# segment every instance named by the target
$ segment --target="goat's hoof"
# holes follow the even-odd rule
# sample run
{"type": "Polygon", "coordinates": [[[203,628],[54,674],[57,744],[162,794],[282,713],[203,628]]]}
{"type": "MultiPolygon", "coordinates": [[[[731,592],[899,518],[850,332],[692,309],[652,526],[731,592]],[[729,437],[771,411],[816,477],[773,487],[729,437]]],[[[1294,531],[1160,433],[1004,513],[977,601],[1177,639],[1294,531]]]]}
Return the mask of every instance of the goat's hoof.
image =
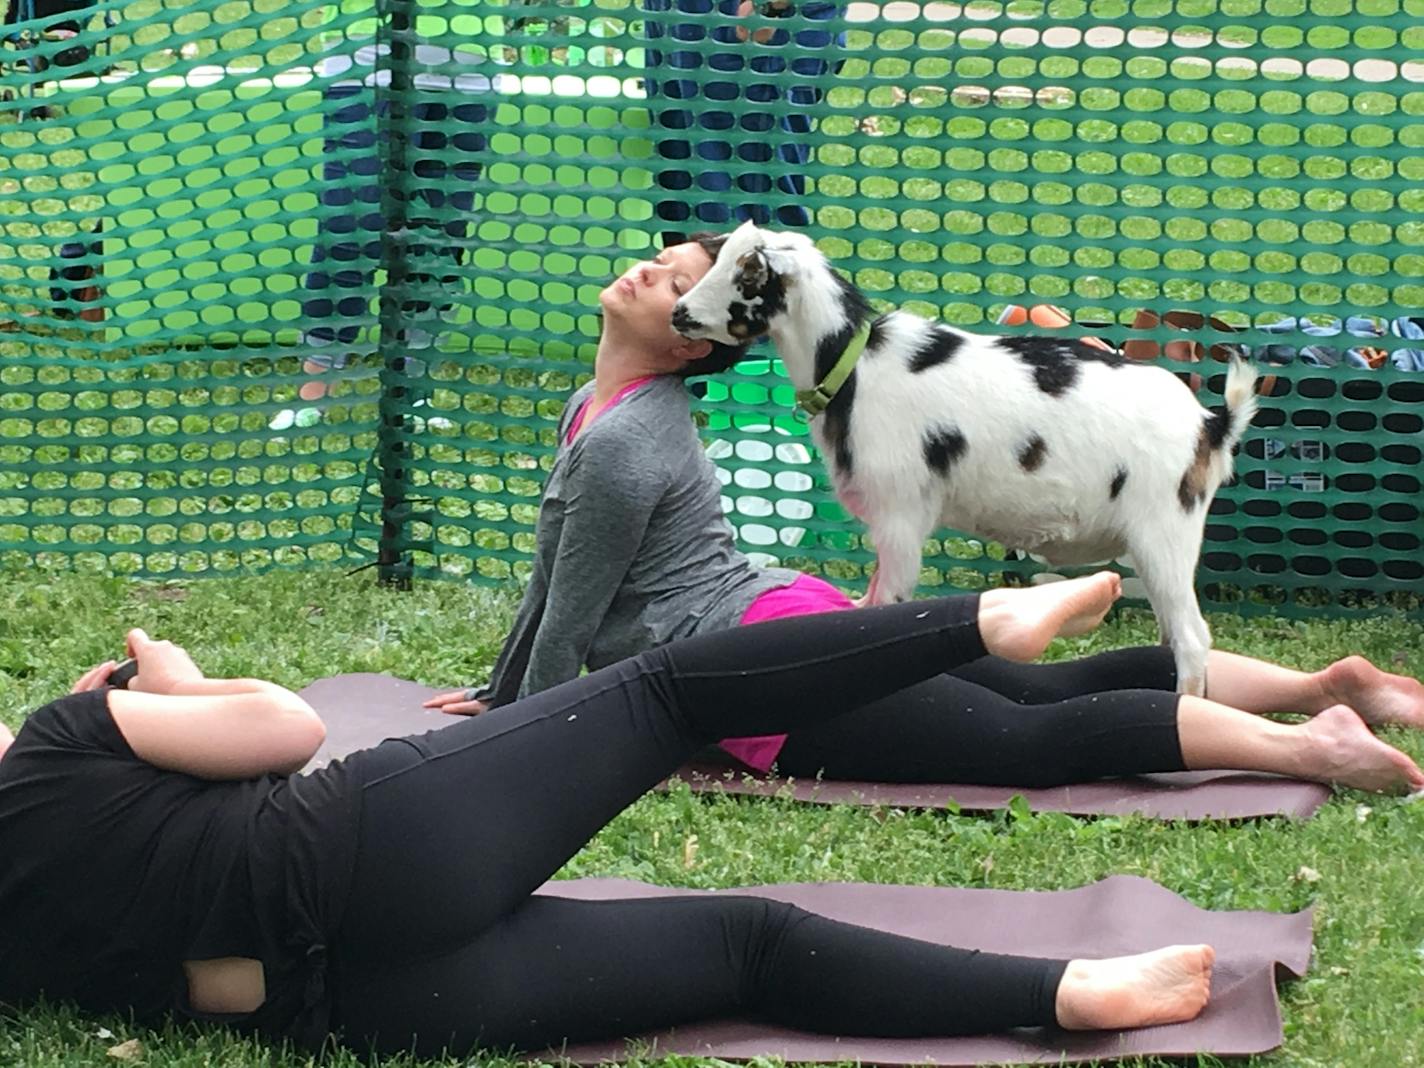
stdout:
{"type": "Polygon", "coordinates": [[[1203,676],[1185,678],[1179,683],[1178,690],[1179,694],[1204,698],[1206,694],[1206,684],[1203,676]]]}

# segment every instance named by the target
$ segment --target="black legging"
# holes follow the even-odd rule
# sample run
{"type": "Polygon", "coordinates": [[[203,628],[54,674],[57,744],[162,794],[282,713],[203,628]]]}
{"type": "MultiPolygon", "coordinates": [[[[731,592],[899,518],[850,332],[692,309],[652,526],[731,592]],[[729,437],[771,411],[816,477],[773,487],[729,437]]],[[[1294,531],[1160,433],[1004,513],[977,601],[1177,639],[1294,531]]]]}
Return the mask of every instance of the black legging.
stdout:
{"type": "Polygon", "coordinates": [[[361,771],[360,829],[346,912],[333,942],[331,1025],[351,1045],[385,1052],[533,1048],[596,1037],[620,1037],[702,1018],[752,1014],[798,1028],[847,1034],[906,1035],[977,1033],[1053,1022],[1057,985],[1066,963],[950,949],[834,922],[790,906],[746,897],[590,902],[529,897],[610,819],[711,740],[731,734],[765,733],[812,725],[983,655],[975,597],[963,597],[759,624],[671,644],[427,736],[387,742],[347,762],[361,771]]]}
{"type": "Polygon", "coordinates": [[[777,757],[777,770],[791,776],[907,783],[951,783],[1043,787],[1146,772],[1178,771],[1184,768],[1178,739],[1176,677],[1171,651],[1161,647],[1141,647],[1056,664],[1028,665],[987,657],[912,686],[827,721],[794,729],[777,757]]]}

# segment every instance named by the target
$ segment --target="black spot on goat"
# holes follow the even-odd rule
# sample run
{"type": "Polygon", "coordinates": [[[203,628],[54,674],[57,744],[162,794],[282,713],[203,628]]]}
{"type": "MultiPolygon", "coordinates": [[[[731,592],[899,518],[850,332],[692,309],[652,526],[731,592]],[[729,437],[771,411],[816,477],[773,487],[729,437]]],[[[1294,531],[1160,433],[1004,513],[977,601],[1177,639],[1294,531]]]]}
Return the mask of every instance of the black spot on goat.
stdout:
{"type": "Polygon", "coordinates": [[[956,461],[962,457],[967,448],[966,438],[956,429],[939,429],[928,434],[923,443],[923,452],[926,464],[941,476],[945,476],[956,461]]]}
{"type": "Polygon", "coordinates": [[[1042,437],[1035,433],[1020,449],[1018,455],[1018,461],[1022,469],[1027,473],[1032,473],[1040,467],[1046,458],[1048,450],[1046,443],[1042,437]]]}
{"type": "Polygon", "coordinates": [[[921,373],[947,361],[953,357],[963,343],[962,337],[947,330],[934,328],[927,332],[920,345],[910,356],[910,369],[912,373],[921,373]]]}
{"type": "Polygon", "coordinates": [[[1127,479],[1128,471],[1123,467],[1118,467],[1112,480],[1110,487],[1110,499],[1115,500],[1119,497],[1127,479]]]}
{"type": "Polygon", "coordinates": [[[1080,377],[1082,362],[1100,362],[1112,367],[1122,366],[1126,360],[1118,354],[1078,341],[1038,336],[1021,336],[999,338],[1000,345],[1017,356],[1031,371],[1038,389],[1049,396],[1061,397],[1074,387],[1080,377]]]}

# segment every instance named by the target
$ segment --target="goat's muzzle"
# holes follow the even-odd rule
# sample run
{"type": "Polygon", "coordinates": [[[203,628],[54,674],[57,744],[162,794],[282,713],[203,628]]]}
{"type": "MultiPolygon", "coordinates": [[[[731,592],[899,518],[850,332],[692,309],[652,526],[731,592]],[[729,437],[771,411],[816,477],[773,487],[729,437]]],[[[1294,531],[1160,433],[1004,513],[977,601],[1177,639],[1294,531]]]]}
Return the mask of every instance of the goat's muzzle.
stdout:
{"type": "Polygon", "coordinates": [[[702,325],[684,306],[679,303],[674,308],[671,319],[672,328],[683,337],[691,337],[693,332],[700,329],[702,325]]]}

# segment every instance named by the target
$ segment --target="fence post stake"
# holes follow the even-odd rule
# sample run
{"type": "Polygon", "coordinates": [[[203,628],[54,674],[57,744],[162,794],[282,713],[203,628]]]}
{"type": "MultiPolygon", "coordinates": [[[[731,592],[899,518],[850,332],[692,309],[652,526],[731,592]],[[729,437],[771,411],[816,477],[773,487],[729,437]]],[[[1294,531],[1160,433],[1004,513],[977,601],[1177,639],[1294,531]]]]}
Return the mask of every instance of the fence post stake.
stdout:
{"type": "Polygon", "coordinates": [[[381,357],[378,444],[381,526],[377,564],[379,583],[408,590],[411,584],[411,561],[404,544],[408,516],[408,458],[406,360],[409,255],[409,230],[407,222],[408,184],[409,100],[413,89],[411,71],[414,43],[416,4],[411,0],[379,0],[374,96],[380,164],[382,229],[380,260],[386,278],[379,291],[379,353],[381,357]]]}

